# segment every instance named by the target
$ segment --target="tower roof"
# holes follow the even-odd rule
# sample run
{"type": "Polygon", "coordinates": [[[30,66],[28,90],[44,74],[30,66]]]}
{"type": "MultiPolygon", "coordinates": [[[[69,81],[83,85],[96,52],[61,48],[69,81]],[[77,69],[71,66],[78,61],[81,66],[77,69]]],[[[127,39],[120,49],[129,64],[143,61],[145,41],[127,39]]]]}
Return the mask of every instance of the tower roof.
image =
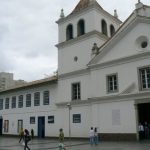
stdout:
{"type": "Polygon", "coordinates": [[[107,15],[111,17],[120,23],[122,22],[116,17],[115,17],[103,9],[96,0],[80,0],[79,2],[71,13],[65,17],[59,19],[56,23],[59,23],[69,18],[74,15],[79,14],[79,13],[84,11],[85,10],[89,8],[94,8],[92,7],[96,8],[101,11],[107,15]]]}
{"type": "Polygon", "coordinates": [[[94,4],[98,5],[102,10],[102,7],[98,4],[96,0],[80,0],[78,4],[77,4],[75,8],[72,12],[71,14],[81,11],[81,10],[86,8],[93,4],[94,4]]]}

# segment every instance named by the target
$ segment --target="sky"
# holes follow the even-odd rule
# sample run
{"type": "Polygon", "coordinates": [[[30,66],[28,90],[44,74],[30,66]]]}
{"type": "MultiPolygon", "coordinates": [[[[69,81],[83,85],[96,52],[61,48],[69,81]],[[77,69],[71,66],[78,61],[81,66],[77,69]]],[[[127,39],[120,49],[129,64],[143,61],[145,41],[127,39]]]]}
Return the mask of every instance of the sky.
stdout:
{"type": "MultiPolygon", "coordinates": [[[[42,79],[47,77],[52,76],[57,69],[57,49],[55,46],[58,42],[58,27],[55,22],[59,19],[60,11],[63,7],[65,15],[68,15],[75,7],[80,0],[0,0],[0,72],[9,72],[14,74],[14,79],[17,80],[21,79],[29,82],[30,81],[42,79]]],[[[130,15],[135,8],[135,4],[139,1],[137,0],[97,0],[102,7],[111,14],[113,14],[115,8],[117,10],[119,18],[123,21],[130,15]]],[[[142,0],[140,1],[146,5],[150,5],[150,0],[142,0]]]]}

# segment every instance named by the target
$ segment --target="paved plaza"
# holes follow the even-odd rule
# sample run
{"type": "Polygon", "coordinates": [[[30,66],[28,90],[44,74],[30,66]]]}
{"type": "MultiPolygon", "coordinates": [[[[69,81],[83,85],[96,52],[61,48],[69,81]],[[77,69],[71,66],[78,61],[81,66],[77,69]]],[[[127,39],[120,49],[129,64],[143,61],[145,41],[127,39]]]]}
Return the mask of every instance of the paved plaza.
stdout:
{"type": "MultiPolygon", "coordinates": [[[[78,140],[74,141],[74,140],[70,142],[69,141],[65,141],[65,143],[67,150],[150,150],[150,141],[134,142],[101,142],[97,145],[99,146],[92,146],[87,142],[89,141],[82,141],[78,140]]],[[[29,143],[31,150],[58,150],[58,141],[50,139],[35,139],[29,143]]],[[[24,150],[24,148],[19,142],[18,144],[19,139],[18,138],[0,137],[0,150],[24,150]]]]}

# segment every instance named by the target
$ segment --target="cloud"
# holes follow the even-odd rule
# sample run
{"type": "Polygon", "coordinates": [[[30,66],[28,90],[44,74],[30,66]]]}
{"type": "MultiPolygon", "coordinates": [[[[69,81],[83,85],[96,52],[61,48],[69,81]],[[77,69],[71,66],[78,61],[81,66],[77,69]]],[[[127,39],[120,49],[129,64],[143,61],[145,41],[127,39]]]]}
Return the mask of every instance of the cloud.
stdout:
{"type": "MultiPolygon", "coordinates": [[[[57,50],[55,46],[58,41],[58,28],[56,22],[59,18],[61,9],[64,8],[65,15],[68,15],[75,7],[80,0],[54,0],[56,1],[48,0],[0,0],[0,61],[0,71],[13,72],[15,78],[23,79],[28,81],[35,80],[41,78],[45,74],[52,74],[57,68],[57,50]]],[[[99,4],[107,11],[113,14],[113,10],[117,8],[119,17],[121,20],[125,20],[134,9],[137,2],[137,0],[113,0],[113,4],[112,2],[111,5],[109,0],[98,0],[99,4]]],[[[141,1],[145,4],[150,5],[150,1],[148,0],[141,1]]]]}
{"type": "MultiPolygon", "coordinates": [[[[0,71],[13,72],[16,78],[18,77],[27,80],[35,80],[44,73],[48,73],[57,69],[57,51],[54,45],[56,44],[57,40],[57,34],[54,36],[55,32],[51,33],[50,23],[51,24],[50,20],[50,16],[52,20],[56,18],[51,15],[51,1],[47,0],[10,0],[4,1],[0,1],[0,47],[1,53],[0,58],[0,71]],[[34,70],[34,74],[38,75],[33,75],[32,70],[34,70]],[[38,66],[38,69],[35,67],[38,66]],[[54,61],[47,61],[52,60],[54,61]]],[[[57,24],[55,28],[57,30],[57,24]]],[[[52,22],[55,24],[55,21],[52,22]]]]}

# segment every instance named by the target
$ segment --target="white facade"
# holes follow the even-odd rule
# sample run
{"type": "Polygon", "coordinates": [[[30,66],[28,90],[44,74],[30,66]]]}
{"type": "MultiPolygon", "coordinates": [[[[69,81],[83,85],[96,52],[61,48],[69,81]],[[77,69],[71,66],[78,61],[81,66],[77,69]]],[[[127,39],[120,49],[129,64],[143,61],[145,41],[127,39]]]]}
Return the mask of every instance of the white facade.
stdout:
{"type": "Polygon", "coordinates": [[[16,136],[18,127],[18,120],[23,120],[23,128],[34,129],[35,131],[35,135],[41,137],[41,131],[38,126],[42,126],[42,120],[44,127],[44,136],[53,137],[57,136],[60,128],[64,129],[65,136],[78,137],[88,138],[90,126],[97,127],[101,137],[101,139],[115,139],[134,140],[139,138],[138,131],[138,122],[146,122],[150,123],[149,117],[141,110],[143,109],[147,110],[149,115],[150,105],[150,42],[150,7],[140,3],[136,4],[136,8],[126,21],[120,26],[121,21],[104,11],[95,1],[81,0],[72,13],[66,17],[62,17],[57,21],[59,29],[58,52],[58,76],[50,79],[33,82],[23,86],[0,92],[0,109],[3,104],[3,108],[0,112],[3,123],[7,120],[9,120],[9,129],[6,133],[5,125],[4,123],[3,134],[12,134],[16,136]],[[23,94],[23,108],[18,108],[12,109],[11,104],[13,95],[17,97],[17,105],[19,105],[18,97],[23,94]],[[49,104],[43,105],[43,91],[49,91],[49,104]],[[40,105],[35,107],[35,99],[34,95],[36,92],[40,92],[40,105]],[[26,107],[26,95],[30,93],[32,95],[31,100],[32,102],[30,107],[26,107]],[[116,32],[110,39],[110,25],[114,26],[116,32]],[[97,52],[92,58],[93,44],[96,43],[98,47],[96,47],[97,52]],[[10,100],[10,105],[9,109],[5,109],[6,101],[8,97],[10,100]],[[71,104],[71,109],[67,108],[67,103],[71,104]],[[33,125],[31,119],[33,117],[36,119],[33,125]],[[102,20],[106,21],[106,26],[103,24],[102,26],[102,20]],[[71,131],[71,135],[69,135],[69,127],[71,131]],[[107,34],[105,34],[106,28],[107,26],[107,34]],[[70,123],[69,120],[69,112],[70,114],[70,123]],[[82,35],[78,35],[81,31],[82,35]]]}

